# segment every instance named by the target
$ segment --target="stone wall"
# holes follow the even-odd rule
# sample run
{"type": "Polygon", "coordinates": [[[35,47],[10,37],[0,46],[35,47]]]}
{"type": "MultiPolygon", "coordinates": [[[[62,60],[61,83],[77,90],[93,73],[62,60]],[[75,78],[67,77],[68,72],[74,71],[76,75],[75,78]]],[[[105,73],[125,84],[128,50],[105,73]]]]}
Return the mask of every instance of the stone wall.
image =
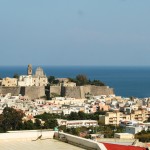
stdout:
{"type": "Polygon", "coordinates": [[[52,86],[50,88],[50,96],[51,94],[51,93],[55,93],[59,95],[67,97],[80,98],[85,98],[86,93],[87,94],[90,94],[95,96],[100,95],[109,95],[114,94],[114,92],[113,88],[110,88],[106,86],[99,86],[89,85],[87,85],[85,86],[68,87],[54,86],[52,86]]]}
{"type": "Polygon", "coordinates": [[[109,95],[114,94],[114,93],[113,89],[106,86],[93,86],[95,85],[91,86],[91,94],[96,96],[97,95],[109,95]]]}
{"type": "Polygon", "coordinates": [[[21,94],[20,93],[21,87],[5,87],[1,86],[0,89],[0,94],[4,94],[4,95],[8,93],[10,93],[14,96],[21,94]]]}
{"type": "Polygon", "coordinates": [[[106,86],[101,86],[87,85],[88,86],[84,86],[68,87],[64,87],[65,89],[63,94],[61,95],[68,97],[81,98],[85,98],[86,93],[87,94],[90,94],[95,96],[100,95],[109,95],[114,94],[114,93],[113,89],[106,86]]]}
{"type": "Polygon", "coordinates": [[[63,87],[62,93],[62,97],[63,96],[67,97],[78,98],[76,99],[81,98],[81,91],[80,86],[75,86],[77,87],[63,87]]]}
{"type": "MultiPolygon", "coordinates": [[[[87,93],[95,96],[100,95],[107,95],[114,94],[114,93],[113,89],[106,86],[102,86],[86,85],[88,86],[84,86],[68,87],[54,86],[50,86],[50,96],[53,92],[54,93],[61,96],[77,98],[85,98],[85,94],[87,94],[87,93]]],[[[37,98],[44,97],[45,95],[45,87],[43,86],[38,86],[40,87],[35,86],[21,87],[2,87],[1,85],[0,90],[0,94],[5,94],[10,93],[15,96],[20,94],[24,96],[27,96],[32,99],[37,98]]]]}
{"type": "Polygon", "coordinates": [[[54,93],[58,95],[61,95],[61,89],[62,91],[61,86],[50,86],[50,95],[51,97],[53,92],[54,93]]]}
{"type": "Polygon", "coordinates": [[[93,86],[89,85],[85,85],[87,86],[84,86],[84,92],[83,90],[84,95],[88,93],[91,93],[91,87],[93,86]]]}
{"type": "Polygon", "coordinates": [[[32,99],[37,98],[39,98],[45,96],[45,87],[40,86],[42,87],[31,86],[33,87],[5,87],[1,86],[0,89],[0,94],[4,94],[5,96],[5,94],[10,93],[14,96],[16,96],[20,94],[24,96],[27,96],[32,99]]]}
{"type": "Polygon", "coordinates": [[[22,87],[22,93],[20,94],[27,96],[32,99],[43,97],[45,96],[45,87],[43,86],[37,86],[39,87],[35,86],[30,86],[32,87],[22,87]]]}

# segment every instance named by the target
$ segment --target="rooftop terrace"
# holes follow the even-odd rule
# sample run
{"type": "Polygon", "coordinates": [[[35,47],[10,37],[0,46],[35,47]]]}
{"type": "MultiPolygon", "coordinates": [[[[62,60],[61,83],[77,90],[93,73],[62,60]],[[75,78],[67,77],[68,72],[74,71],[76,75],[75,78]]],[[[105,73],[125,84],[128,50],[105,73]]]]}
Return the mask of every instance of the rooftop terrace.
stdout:
{"type": "Polygon", "coordinates": [[[0,150],[83,150],[83,149],[66,143],[58,141],[59,140],[50,139],[47,139],[43,140],[39,140],[35,141],[29,140],[0,140],[0,150]]]}

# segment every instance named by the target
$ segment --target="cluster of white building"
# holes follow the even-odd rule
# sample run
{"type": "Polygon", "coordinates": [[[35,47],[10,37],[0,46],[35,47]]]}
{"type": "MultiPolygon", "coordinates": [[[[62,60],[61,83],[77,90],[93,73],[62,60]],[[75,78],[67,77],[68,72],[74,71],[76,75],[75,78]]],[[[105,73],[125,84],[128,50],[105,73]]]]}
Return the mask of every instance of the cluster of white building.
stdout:
{"type": "MultiPolygon", "coordinates": [[[[111,95],[107,96],[105,95],[95,96],[91,96],[87,98],[83,99],[79,99],[62,97],[56,97],[51,100],[37,99],[31,100],[27,97],[20,96],[12,96],[8,93],[6,96],[0,95],[0,115],[5,107],[11,107],[22,110],[25,114],[27,118],[32,118],[37,115],[41,114],[45,112],[50,113],[54,113],[67,115],[73,112],[77,112],[81,111],[85,113],[94,113],[99,110],[108,112],[104,115],[99,115],[99,121],[106,125],[126,125],[126,132],[131,133],[139,131],[143,129],[147,129],[142,123],[146,121],[150,118],[150,98],[137,99],[139,98],[124,98],[120,96],[111,95]],[[136,126],[135,126],[129,122],[136,122],[136,126]]],[[[32,72],[32,66],[28,64],[27,75],[21,75],[18,79],[14,78],[5,78],[1,81],[1,85],[4,86],[45,86],[48,84],[48,80],[42,68],[38,67],[34,75],[32,72]]],[[[86,124],[85,122],[81,121],[76,122],[75,121],[73,125],[72,122],[61,120],[60,125],[62,122],[69,127],[75,125],[76,126],[86,124]]],[[[64,86],[70,86],[74,87],[76,84],[68,81],[68,79],[58,78],[59,82],[64,86]]]]}
{"type": "Polygon", "coordinates": [[[58,125],[61,126],[66,126],[68,128],[75,128],[84,126],[85,127],[89,127],[93,126],[94,127],[98,126],[98,122],[95,120],[71,120],[57,119],[58,125]]]}
{"type": "Polygon", "coordinates": [[[132,99],[124,98],[117,96],[113,95],[107,96],[103,95],[99,96],[94,96],[89,99],[80,99],[70,98],[60,97],[56,97],[51,100],[37,99],[31,100],[27,97],[24,97],[20,95],[18,96],[11,96],[11,94],[8,94],[4,96],[0,95],[0,114],[6,106],[15,108],[16,109],[22,109],[25,114],[27,118],[30,117],[32,118],[37,115],[42,114],[45,112],[48,113],[52,113],[68,115],[72,112],[77,112],[81,111],[85,113],[94,113],[99,110],[102,111],[107,111],[105,115],[100,115],[99,117],[99,121],[104,124],[107,125],[124,125],[126,126],[133,125],[129,123],[134,121],[138,123],[142,123],[147,120],[150,116],[150,99],[147,98],[143,99],[132,99]]]}

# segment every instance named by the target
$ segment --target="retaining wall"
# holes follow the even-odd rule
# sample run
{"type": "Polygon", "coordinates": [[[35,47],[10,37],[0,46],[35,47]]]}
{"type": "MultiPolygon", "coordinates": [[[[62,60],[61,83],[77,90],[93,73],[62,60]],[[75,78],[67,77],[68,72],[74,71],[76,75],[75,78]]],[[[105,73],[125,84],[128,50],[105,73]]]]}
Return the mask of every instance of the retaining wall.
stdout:
{"type": "Polygon", "coordinates": [[[103,145],[103,144],[97,142],[92,140],[83,138],[76,136],[68,134],[61,132],[55,132],[55,137],[59,136],[59,140],[69,143],[76,146],[84,148],[88,150],[106,150],[106,149],[103,145]]]}

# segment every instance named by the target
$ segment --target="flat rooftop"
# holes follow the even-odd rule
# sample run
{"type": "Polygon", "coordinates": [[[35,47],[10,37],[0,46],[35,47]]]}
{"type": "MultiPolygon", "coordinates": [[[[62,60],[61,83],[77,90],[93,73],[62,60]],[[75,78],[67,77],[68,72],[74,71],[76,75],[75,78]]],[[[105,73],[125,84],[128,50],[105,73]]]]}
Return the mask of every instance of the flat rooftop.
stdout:
{"type": "Polygon", "coordinates": [[[52,139],[45,139],[43,140],[39,140],[35,141],[29,140],[0,140],[0,150],[85,150],[83,149],[78,147],[62,142],[52,139]]]}

